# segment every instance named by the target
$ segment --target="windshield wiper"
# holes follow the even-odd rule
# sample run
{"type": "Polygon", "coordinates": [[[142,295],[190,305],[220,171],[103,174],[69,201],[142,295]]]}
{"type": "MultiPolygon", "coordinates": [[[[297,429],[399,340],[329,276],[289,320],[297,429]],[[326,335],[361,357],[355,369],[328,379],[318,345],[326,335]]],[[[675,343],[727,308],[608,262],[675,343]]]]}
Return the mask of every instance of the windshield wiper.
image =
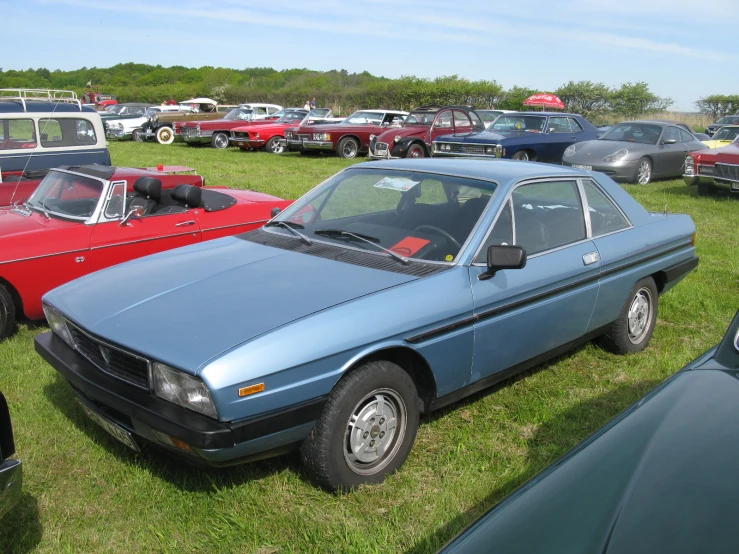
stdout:
{"type": "Polygon", "coordinates": [[[367,243],[380,249],[405,265],[410,263],[408,259],[379,244],[380,239],[367,235],[359,234],[337,229],[323,229],[314,231],[314,234],[318,235],[322,235],[335,238],[353,238],[367,243]]]}
{"type": "Polygon", "coordinates": [[[297,229],[304,229],[303,225],[293,222],[283,221],[277,220],[279,221],[271,221],[264,226],[281,226],[287,229],[294,235],[307,245],[312,245],[312,241],[308,237],[296,230],[297,229]]]}
{"type": "Polygon", "coordinates": [[[41,200],[39,201],[37,206],[27,201],[23,202],[23,206],[30,210],[35,209],[42,212],[45,217],[50,220],[51,218],[49,214],[48,209],[41,200]]]}

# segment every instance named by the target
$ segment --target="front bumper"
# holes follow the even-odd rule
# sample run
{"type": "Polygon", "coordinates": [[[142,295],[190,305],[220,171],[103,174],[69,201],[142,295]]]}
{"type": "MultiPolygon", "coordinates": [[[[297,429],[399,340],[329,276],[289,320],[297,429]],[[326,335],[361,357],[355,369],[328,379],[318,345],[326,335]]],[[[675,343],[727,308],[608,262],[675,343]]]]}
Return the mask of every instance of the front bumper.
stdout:
{"type": "MultiPolygon", "coordinates": [[[[231,144],[240,148],[260,148],[264,146],[265,141],[260,139],[231,138],[230,139],[231,144]]],[[[280,142],[284,142],[283,138],[280,142]]]]}
{"type": "Polygon", "coordinates": [[[169,402],[106,374],[50,331],[35,337],[35,350],[65,378],[78,395],[93,409],[133,435],[135,440],[180,455],[200,464],[213,466],[230,465],[256,457],[264,457],[271,452],[277,453],[300,442],[306,437],[324,407],[325,397],[319,398],[235,422],[221,422],[169,402]],[[162,440],[163,435],[184,442],[189,448],[176,448],[162,440]]]}
{"type": "Polygon", "coordinates": [[[623,160],[616,162],[607,162],[601,161],[595,162],[587,159],[583,161],[569,159],[562,161],[562,165],[577,168],[584,169],[591,168],[590,171],[595,171],[603,173],[615,180],[620,181],[631,181],[634,179],[638,160],[623,160]]]}
{"type": "Polygon", "coordinates": [[[386,147],[382,148],[378,148],[378,144],[371,145],[369,152],[369,157],[372,159],[400,159],[400,156],[392,156],[392,150],[395,144],[390,144],[382,143],[386,147]]]}
{"type": "Polygon", "coordinates": [[[131,140],[133,132],[126,130],[122,128],[108,128],[106,134],[106,138],[110,140],[131,140]]]}
{"type": "Polygon", "coordinates": [[[10,511],[20,498],[22,490],[22,465],[20,460],[12,459],[8,459],[0,464],[0,518],[10,511]]]}

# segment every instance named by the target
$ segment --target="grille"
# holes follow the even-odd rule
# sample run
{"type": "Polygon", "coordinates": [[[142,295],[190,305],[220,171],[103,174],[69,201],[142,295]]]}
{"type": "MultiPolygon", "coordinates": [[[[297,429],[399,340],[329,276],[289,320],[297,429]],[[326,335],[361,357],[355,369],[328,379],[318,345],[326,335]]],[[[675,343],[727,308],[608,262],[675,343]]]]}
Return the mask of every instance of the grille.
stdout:
{"type": "Polygon", "coordinates": [[[67,320],[67,325],[77,350],[97,367],[112,376],[144,389],[148,389],[149,361],[132,353],[127,352],[117,347],[93,337],[67,320]]]}
{"type": "Polygon", "coordinates": [[[180,129],[180,135],[195,136],[197,131],[196,127],[191,127],[181,126],[180,129]]]}
{"type": "Polygon", "coordinates": [[[377,142],[375,146],[375,150],[378,151],[385,151],[389,148],[388,147],[387,143],[381,142],[377,142]]]}
{"type": "Polygon", "coordinates": [[[301,140],[311,140],[311,138],[312,138],[310,134],[298,134],[298,139],[301,140]]]}
{"type": "Polygon", "coordinates": [[[449,145],[450,150],[444,152],[463,154],[484,155],[486,146],[482,145],[466,144],[450,143],[444,143],[449,145]]]}
{"type": "Polygon", "coordinates": [[[736,181],[739,182],[739,165],[719,163],[715,163],[715,177],[732,181],[736,181]]]}

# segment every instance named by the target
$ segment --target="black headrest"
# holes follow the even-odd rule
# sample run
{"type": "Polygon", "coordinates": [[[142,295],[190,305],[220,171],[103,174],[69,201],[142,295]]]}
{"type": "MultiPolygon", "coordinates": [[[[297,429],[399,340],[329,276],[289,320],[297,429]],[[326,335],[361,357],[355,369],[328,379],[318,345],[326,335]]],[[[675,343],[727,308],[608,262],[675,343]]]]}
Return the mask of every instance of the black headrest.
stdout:
{"type": "Polygon", "coordinates": [[[147,176],[143,176],[136,180],[133,186],[135,192],[154,200],[159,201],[161,197],[162,183],[159,179],[147,176]]]}
{"type": "Polygon", "coordinates": [[[189,207],[201,207],[202,192],[201,188],[190,184],[181,184],[174,187],[171,195],[173,200],[186,204],[189,207]]]}

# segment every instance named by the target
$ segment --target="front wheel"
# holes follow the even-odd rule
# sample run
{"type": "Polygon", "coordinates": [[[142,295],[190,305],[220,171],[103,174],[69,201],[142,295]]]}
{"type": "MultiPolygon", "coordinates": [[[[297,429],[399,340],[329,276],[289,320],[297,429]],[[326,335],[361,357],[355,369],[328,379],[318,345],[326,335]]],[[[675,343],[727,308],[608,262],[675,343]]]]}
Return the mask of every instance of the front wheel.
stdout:
{"type": "Polygon", "coordinates": [[[4,286],[0,285],[0,339],[7,337],[15,326],[16,316],[15,305],[8,291],[4,286]]]}
{"type": "Polygon", "coordinates": [[[622,309],[617,319],[600,339],[601,345],[606,349],[617,354],[637,353],[645,349],[652,336],[656,322],[658,307],[658,292],[654,280],[649,276],[637,282],[632,288],[622,309]]]}
{"type": "Polygon", "coordinates": [[[363,484],[380,483],[404,463],[414,443],[420,416],[419,401],[415,385],[410,376],[397,365],[386,361],[368,362],[342,378],[330,394],[323,412],[301,448],[301,458],[312,480],[320,486],[330,491],[351,490],[363,484]]]}
{"type": "Polygon", "coordinates": [[[341,157],[345,159],[353,159],[358,155],[359,151],[359,144],[357,140],[351,137],[343,137],[339,142],[337,148],[337,154],[341,157]]]}
{"type": "Polygon", "coordinates": [[[285,151],[285,147],[283,142],[281,142],[280,137],[272,137],[266,144],[266,151],[276,154],[280,154],[285,151]]]}
{"type": "Polygon", "coordinates": [[[159,144],[163,144],[167,145],[171,144],[174,140],[174,133],[172,128],[165,126],[159,128],[156,132],[156,137],[159,144]]]}
{"type": "Polygon", "coordinates": [[[639,160],[636,167],[634,179],[634,182],[640,185],[647,185],[651,181],[652,175],[652,163],[648,158],[644,157],[639,160]]]}
{"type": "Polygon", "coordinates": [[[422,158],[426,157],[424,148],[418,144],[414,144],[409,147],[406,156],[408,158],[422,158]]]}
{"type": "Polygon", "coordinates": [[[512,155],[512,159],[522,161],[529,161],[530,157],[527,151],[523,150],[521,150],[512,155]]]}
{"type": "Polygon", "coordinates": [[[143,142],[144,140],[144,136],[142,131],[138,129],[137,129],[133,131],[132,136],[132,140],[135,142],[143,142]]]}
{"type": "Polygon", "coordinates": [[[225,133],[220,132],[213,134],[211,141],[211,146],[217,149],[224,149],[228,147],[229,143],[229,136],[225,133]]]}

